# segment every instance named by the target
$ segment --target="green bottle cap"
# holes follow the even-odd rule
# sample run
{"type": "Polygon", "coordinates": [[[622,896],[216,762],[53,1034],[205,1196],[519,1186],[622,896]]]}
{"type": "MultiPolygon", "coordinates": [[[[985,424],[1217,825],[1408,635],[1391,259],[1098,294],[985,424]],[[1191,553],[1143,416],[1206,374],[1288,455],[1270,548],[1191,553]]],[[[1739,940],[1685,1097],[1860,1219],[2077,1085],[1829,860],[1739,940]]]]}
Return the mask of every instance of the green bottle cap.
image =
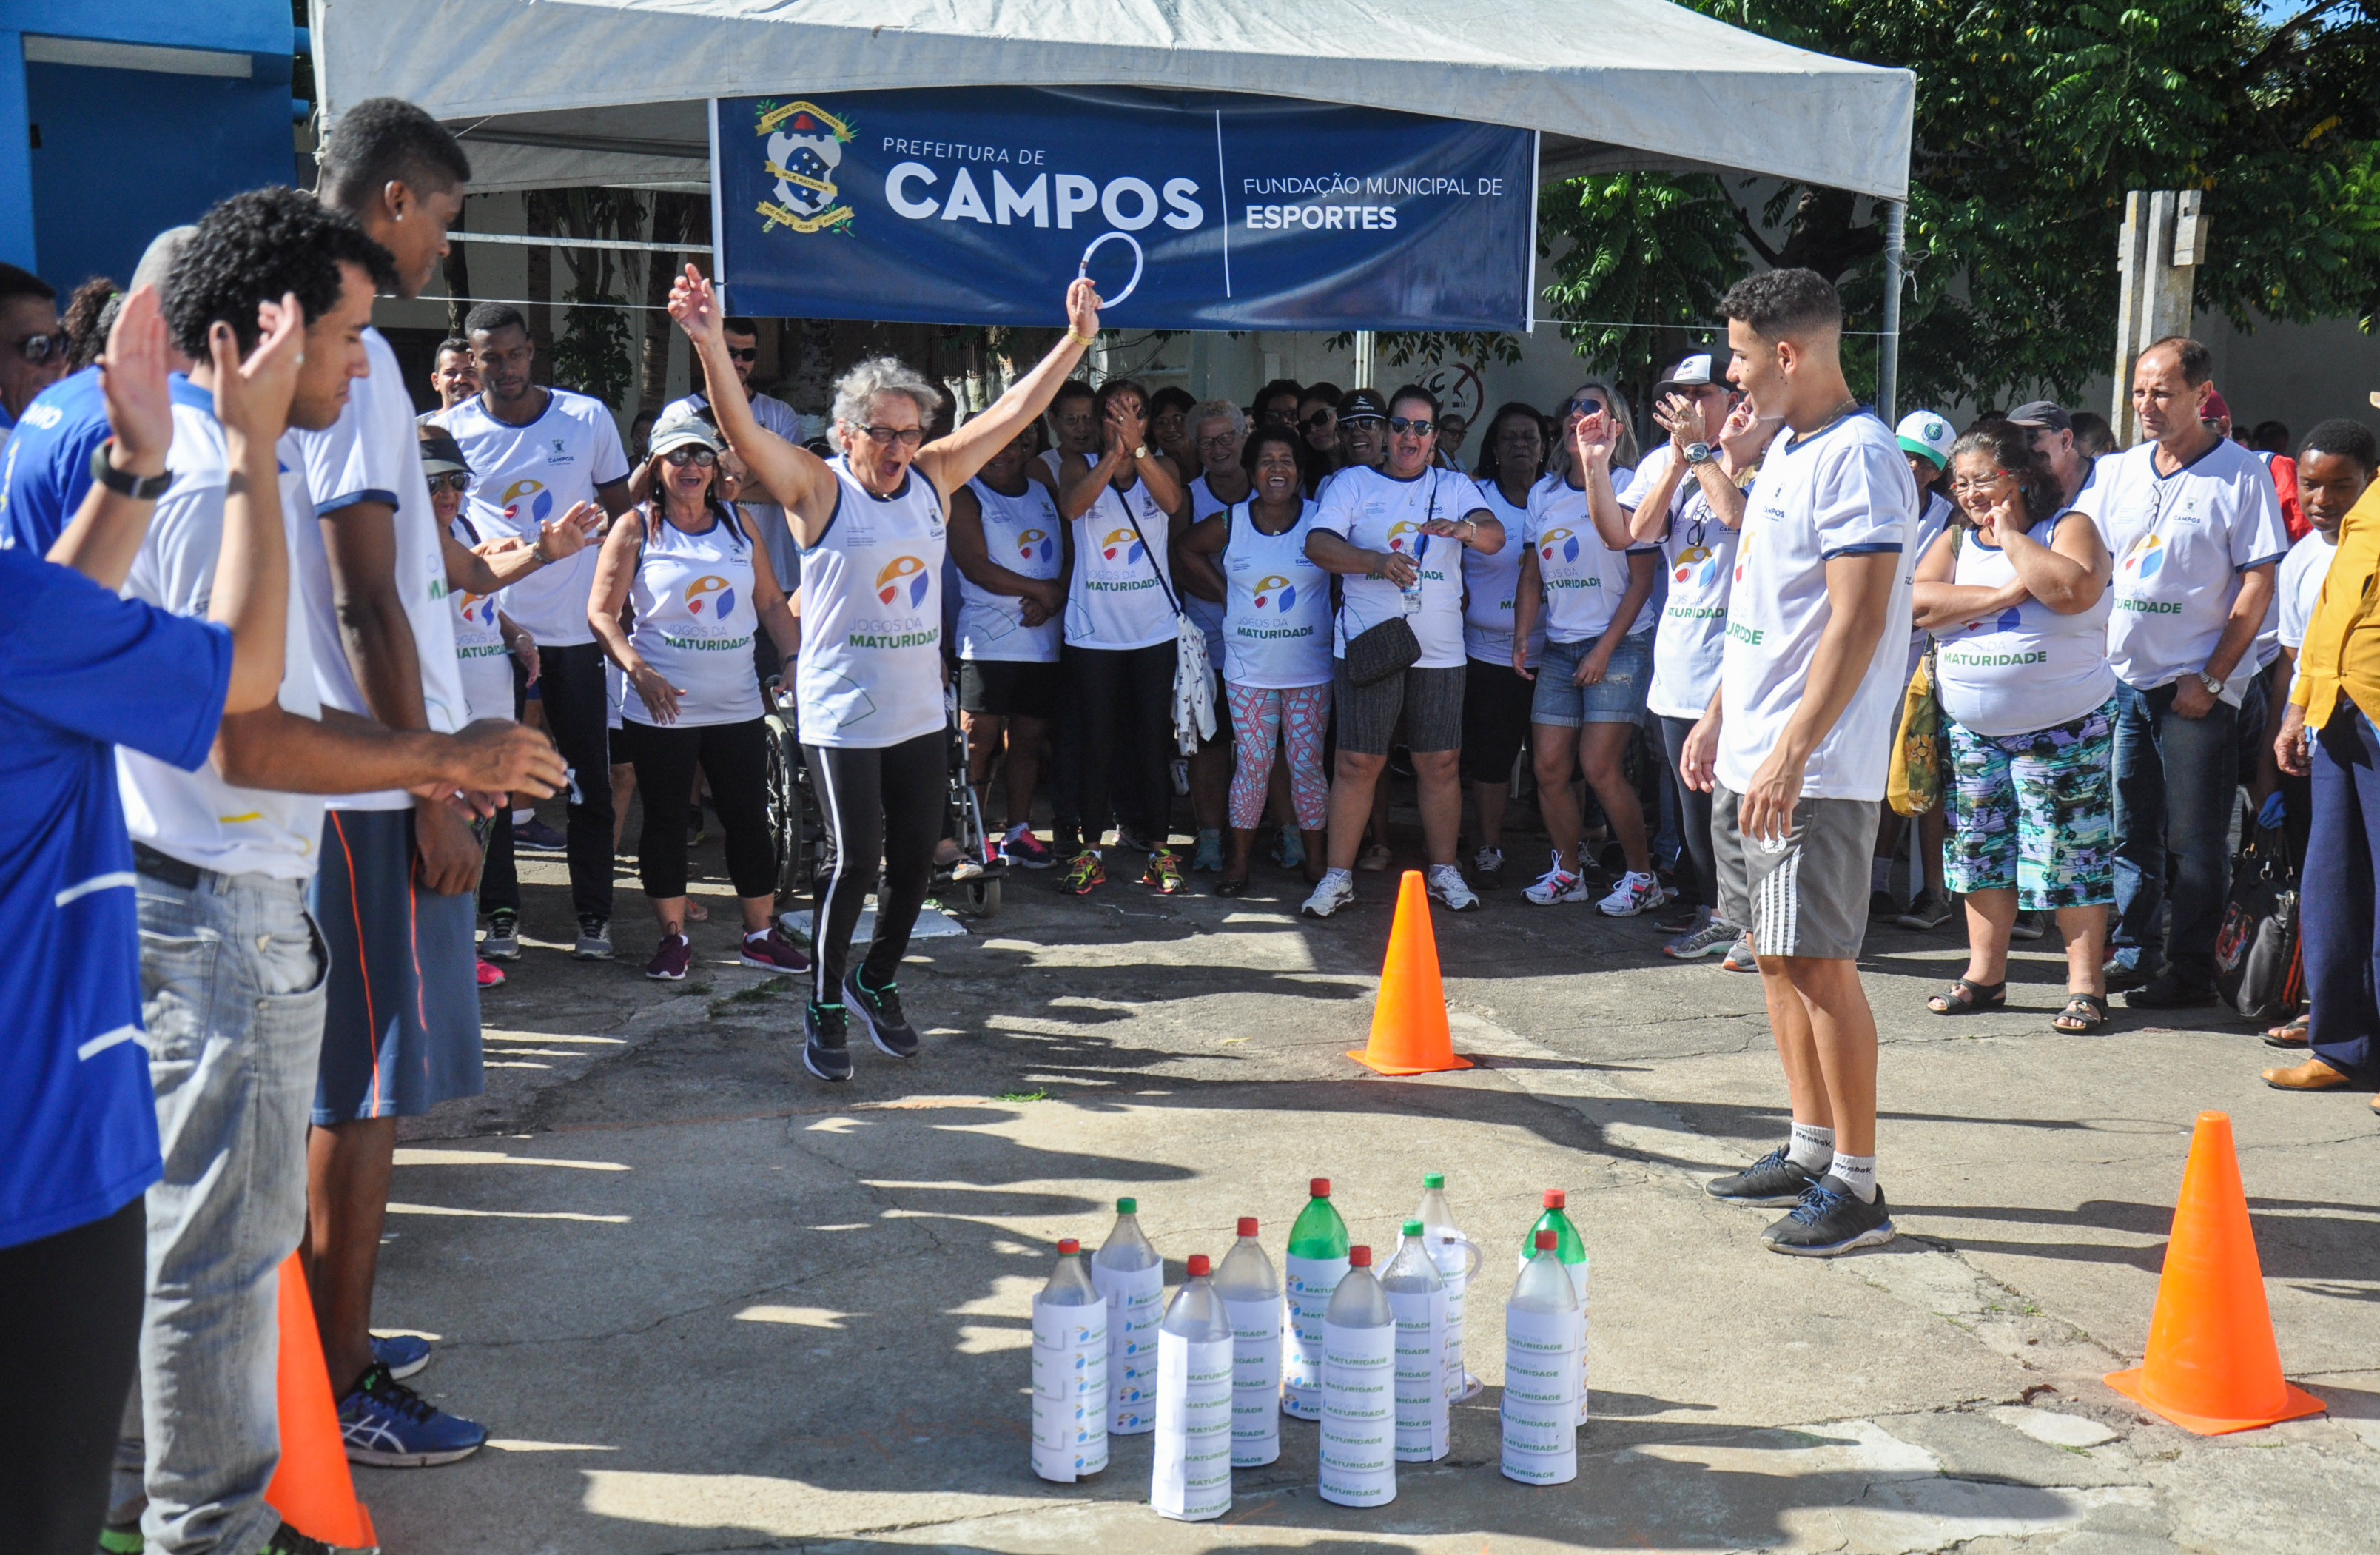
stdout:
{"type": "Polygon", "coordinates": [[[1424,1175],[1424,1184],[1426,1189],[1436,1190],[1442,1190],[1445,1184],[1445,1177],[1443,1172],[1428,1172],[1424,1175]]]}
{"type": "Polygon", "coordinates": [[[1136,1199],[1129,1197],[1117,1198],[1116,1208],[1118,1214],[1136,1214],[1136,1199]]]}
{"type": "Polygon", "coordinates": [[[1411,1237],[1418,1237],[1424,1233],[1424,1223],[1417,1220],[1408,1220],[1402,1222],[1402,1234],[1411,1237]]]}

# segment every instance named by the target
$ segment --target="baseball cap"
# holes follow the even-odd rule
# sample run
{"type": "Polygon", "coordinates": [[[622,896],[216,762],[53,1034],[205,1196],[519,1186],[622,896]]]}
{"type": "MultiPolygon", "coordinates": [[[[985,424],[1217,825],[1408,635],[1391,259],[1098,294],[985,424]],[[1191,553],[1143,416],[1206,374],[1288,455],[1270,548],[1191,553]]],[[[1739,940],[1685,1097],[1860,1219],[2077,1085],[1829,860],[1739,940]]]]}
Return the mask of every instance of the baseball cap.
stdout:
{"type": "Polygon", "coordinates": [[[1337,418],[1341,422],[1367,419],[1386,420],[1389,408],[1380,395],[1369,388],[1359,388],[1351,391],[1342,396],[1337,407],[1337,418]]]}
{"type": "Polygon", "coordinates": [[[681,403],[668,408],[655,423],[650,438],[650,454],[654,456],[662,456],[679,446],[698,445],[719,452],[722,444],[717,431],[693,407],[681,403]]]}
{"type": "Polygon", "coordinates": [[[2022,405],[2010,413],[2007,419],[2010,423],[2030,429],[2070,431],[2074,429],[2070,414],[2052,401],[2038,400],[2022,405]]]}
{"type": "Polygon", "coordinates": [[[2202,411],[2202,418],[2205,419],[2227,419],[2231,418],[2230,408],[2219,391],[2210,388],[2202,411]]]}
{"type": "Polygon", "coordinates": [[[1927,458],[1939,468],[1946,468],[1955,436],[1947,419],[1933,411],[1918,410],[1902,419],[1896,430],[1897,440],[1903,451],[1927,458]]]}
{"type": "Polygon", "coordinates": [[[1684,356],[1653,386],[1652,395],[1657,402],[1662,395],[1677,390],[1697,388],[1713,383],[1713,356],[1707,352],[1684,356]]]}
{"type": "Polygon", "coordinates": [[[446,429],[427,425],[420,430],[420,452],[425,474],[472,473],[456,439],[446,429]]]}

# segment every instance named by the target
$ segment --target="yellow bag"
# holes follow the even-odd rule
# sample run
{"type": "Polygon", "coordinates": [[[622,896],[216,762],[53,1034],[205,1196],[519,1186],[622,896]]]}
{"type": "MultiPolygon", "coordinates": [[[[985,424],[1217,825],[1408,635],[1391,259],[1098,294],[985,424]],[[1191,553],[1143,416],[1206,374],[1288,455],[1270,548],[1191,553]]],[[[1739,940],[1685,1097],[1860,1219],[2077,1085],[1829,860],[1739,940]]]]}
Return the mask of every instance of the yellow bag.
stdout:
{"type": "Polygon", "coordinates": [[[1934,685],[1935,654],[1929,648],[1906,689],[1901,718],[1891,758],[1887,797],[1892,809],[1904,817],[1930,812],[1942,803],[1947,745],[1943,715],[1934,685]]]}

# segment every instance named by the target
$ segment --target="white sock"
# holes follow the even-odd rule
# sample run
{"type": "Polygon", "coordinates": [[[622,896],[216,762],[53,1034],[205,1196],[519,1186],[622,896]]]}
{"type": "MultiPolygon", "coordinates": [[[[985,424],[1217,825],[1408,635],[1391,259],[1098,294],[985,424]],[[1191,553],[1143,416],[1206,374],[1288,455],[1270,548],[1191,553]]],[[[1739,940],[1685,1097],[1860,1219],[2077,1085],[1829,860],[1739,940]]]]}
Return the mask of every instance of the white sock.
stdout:
{"type": "Polygon", "coordinates": [[[521,808],[512,811],[512,821],[516,828],[523,827],[535,820],[535,812],[533,808],[521,808]]]}
{"type": "Polygon", "coordinates": [[[1889,857],[1873,857],[1871,861],[1871,890],[1877,892],[1885,892],[1889,890],[1889,876],[1892,861],[1889,857]]]}
{"type": "Polygon", "coordinates": [[[1833,1157],[1829,1173],[1849,1186],[1865,1202],[1874,1203],[1877,1190],[1876,1156],[1852,1156],[1837,1152],[1833,1157]]]}
{"type": "Polygon", "coordinates": [[[1793,1163],[1814,1173],[1821,1172],[1833,1155],[1833,1132],[1830,1128],[1803,1124],[1797,1121],[1791,1124],[1788,1154],[1793,1163]]]}
{"type": "Polygon", "coordinates": [[[1352,885],[1353,876],[1352,869],[1326,869],[1326,874],[1321,884],[1329,884],[1334,881],[1352,885]]]}

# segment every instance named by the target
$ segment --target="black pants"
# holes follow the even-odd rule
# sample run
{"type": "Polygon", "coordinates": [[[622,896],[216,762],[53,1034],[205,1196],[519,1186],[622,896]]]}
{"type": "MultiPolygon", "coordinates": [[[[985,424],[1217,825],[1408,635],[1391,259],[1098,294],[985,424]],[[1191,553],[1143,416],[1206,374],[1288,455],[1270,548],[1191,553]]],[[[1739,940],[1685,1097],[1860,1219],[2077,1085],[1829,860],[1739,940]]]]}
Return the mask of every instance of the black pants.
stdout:
{"type": "Polygon", "coordinates": [[[813,905],[814,1003],[840,1003],[851,937],[880,860],[883,866],[872,941],[862,969],[869,984],[879,989],[893,981],[929,885],[933,856],[949,795],[949,735],[941,728],[891,747],[868,748],[803,746],[822,817],[823,835],[816,876],[813,905]]]}
{"type": "Polygon", "coordinates": [[[139,1197],[104,1219],[0,1251],[0,1549],[14,1555],[90,1555],[106,1512],[118,1428],[136,1368],[145,1291],[146,1219],[143,1200],[139,1197]]]}
{"type": "Polygon", "coordinates": [[[1135,650],[1063,649],[1069,699],[1080,720],[1076,787],[1087,845],[1094,845],[1110,806],[1111,778],[1115,781],[1114,813],[1142,827],[1150,842],[1162,847],[1169,834],[1172,796],[1169,767],[1176,645],[1172,640],[1135,650]]]}
{"type": "Polygon", "coordinates": [[[614,754],[633,764],[644,811],[638,856],[640,880],[647,897],[663,899],[685,895],[687,877],[686,831],[691,816],[691,784],[698,761],[708,778],[712,804],[723,822],[725,860],[735,894],[747,898],[772,894],[777,865],[767,809],[766,724],[756,718],[739,723],[690,727],[648,725],[626,720],[614,743],[614,754]]]}
{"type": "Polygon", "coordinates": [[[604,652],[598,644],[589,643],[540,649],[540,691],[549,731],[570,773],[566,832],[567,860],[575,913],[608,919],[613,914],[613,815],[609,777],[610,756],[604,652]]]}
{"type": "Polygon", "coordinates": [[[1717,909],[1716,864],[1712,840],[1713,794],[1687,787],[1680,771],[1684,743],[1698,720],[1658,715],[1667,759],[1668,778],[1676,800],[1682,846],[1675,869],[1680,893],[1687,905],[1717,909]]]}
{"type": "MultiPolygon", "coordinates": [[[[521,906],[511,809],[527,796],[516,796],[499,810],[489,832],[477,905],[482,915],[506,910],[516,914],[521,906]]],[[[513,718],[521,722],[525,714],[527,683],[525,671],[515,659],[511,662],[513,684],[513,718]]]]}

